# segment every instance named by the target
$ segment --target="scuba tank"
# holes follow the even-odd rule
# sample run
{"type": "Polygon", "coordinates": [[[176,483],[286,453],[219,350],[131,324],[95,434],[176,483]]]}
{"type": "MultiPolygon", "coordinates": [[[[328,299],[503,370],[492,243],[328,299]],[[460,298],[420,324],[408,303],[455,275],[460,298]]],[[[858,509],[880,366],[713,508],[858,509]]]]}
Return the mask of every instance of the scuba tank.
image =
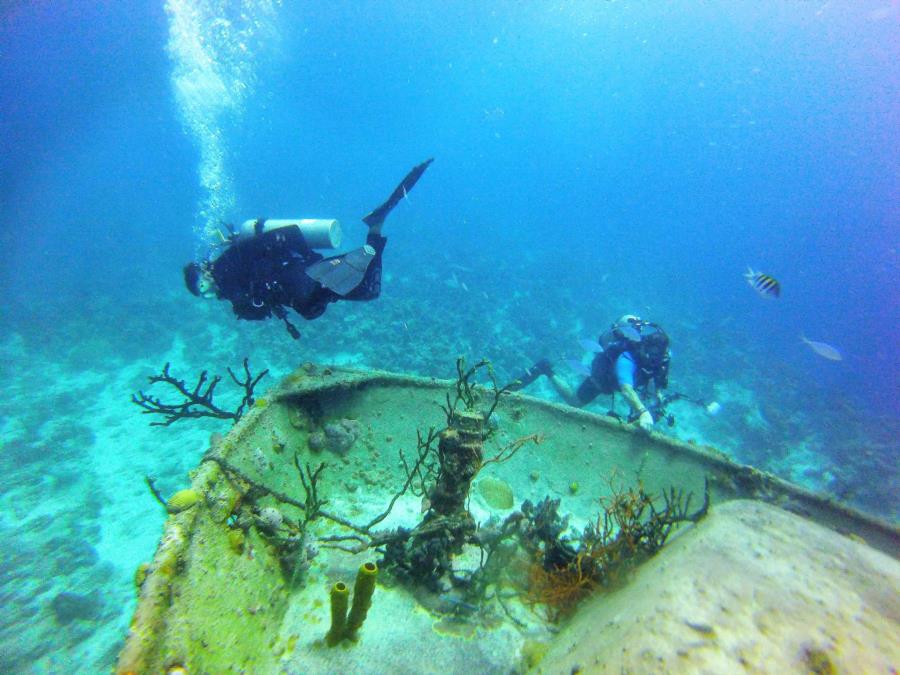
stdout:
{"type": "Polygon", "coordinates": [[[252,219],[244,221],[235,234],[236,239],[241,240],[284,227],[297,226],[308,246],[313,249],[333,249],[341,246],[342,232],[339,221],[334,219],[252,219]]]}

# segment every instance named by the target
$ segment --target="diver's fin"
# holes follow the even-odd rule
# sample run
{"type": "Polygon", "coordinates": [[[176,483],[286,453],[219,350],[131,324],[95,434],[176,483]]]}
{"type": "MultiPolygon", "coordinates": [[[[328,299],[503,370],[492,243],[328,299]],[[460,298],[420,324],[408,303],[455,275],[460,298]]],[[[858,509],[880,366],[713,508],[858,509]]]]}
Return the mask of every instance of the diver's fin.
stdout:
{"type": "Polygon", "coordinates": [[[404,198],[408,199],[407,195],[428,167],[433,161],[432,157],[412,169],[395,189],[386,201],[367,215],[362,219],[365,224],[371,227],[380,227],[387,216],[400,200],[404,198]]]}
{"type": "Polygon", "coordinates": [[[513,391],[518,391],[532,383],[543,375],[550,377],[554,374],[552,365],[548,359],[542,358],[523,372],[513,379],[510,383],[503,387],[504,390],[513,391]]]}
{"type": "Polygon", "coordinates": [[[306,268],[305,273],[323,286],[342,296],[346,295],[362,282],[369,265],[376,255],[375,249],[368,245],[359,248],[337,257],[322,260],[306,268]]]}

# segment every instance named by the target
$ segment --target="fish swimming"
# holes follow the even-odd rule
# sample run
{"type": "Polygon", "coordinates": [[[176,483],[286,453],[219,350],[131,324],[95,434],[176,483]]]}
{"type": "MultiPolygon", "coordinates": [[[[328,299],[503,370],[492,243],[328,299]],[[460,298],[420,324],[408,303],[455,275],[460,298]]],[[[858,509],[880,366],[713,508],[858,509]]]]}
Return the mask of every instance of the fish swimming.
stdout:
{"type": "Polygon", "coordinates": [[[816,341],[812,341],[801,335],[801,340],[812,349],[812,351],[826,359],[833,361],[842,361],[842,354],[835,348],[825,343],[816,341]]]}
{"type": "Polygon", "coordinates": [[[777,279],[767,274],[755,271],[751,268],[743,275],[747,281],[762,297],[769,298],[776,298],[780,296],[780,284],[777,279]]]}

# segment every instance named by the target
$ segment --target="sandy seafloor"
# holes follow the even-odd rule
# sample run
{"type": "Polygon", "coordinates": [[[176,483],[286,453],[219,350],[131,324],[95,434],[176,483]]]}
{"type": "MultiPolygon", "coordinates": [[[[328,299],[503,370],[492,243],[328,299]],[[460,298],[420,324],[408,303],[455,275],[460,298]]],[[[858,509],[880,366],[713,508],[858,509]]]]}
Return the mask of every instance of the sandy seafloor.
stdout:
{"type": "MultiPolygon", "coordinates": [[[[171,361],[173,373],[192,383],[203,368],[223,375],[248,355],[252,369],[270,368],[260,393],[305,360],[452,377],[456,355],[492,358],[502,379],[542,354],[578,357],[577,342],[628,309],[629,297],[620,292],[618,302],[590,309],[599,326],[586,326],[564,291],[542,301],[559,309],[550,319],[530,301],[534,292],[527,288],[500,303],[477,270],[484,261],[472,260],[468,271],[445,261],[417,279],[387,271],[384,296],[376,303],[336,306],[314,323],[297,322],[304,334],[300,343],[291,342],[280,323],[237,324],[224,304],[203,304],[175,287],[124,306],[86,297],[75,313],[46,315],[23,310],[11,312],[10,326],[0,339],[5,404],[0,418],[2,486],[0,528],[4,542],[0,576],[3,611],[0,623],[0,672],[104,672],[114,663],[135,605],[134,571],[152,556],[166,515],[145,487],[144,476],[152,475],[165,495],[188,486],[188,475],[208,446],[210,433],[227,431],[227,424],[214,420],[182,421],[170,427],[155,427],[130,401],[131,394],[146,385],[146,378],[171,361]]],[[[649,312],[670,332],[675,352],[671,389],[717,399],[723,409],[715,418],[684,402],[671,406],[678,423],[668,431],[684,439],[717,446],[731,456],[816,490],[827,490],[857,506],[897,521],[897,421],[863,416],[853,401],[837,402],[781,367],[775,373],[752,342],[736,343],[725,325],[666,306],[649,312]],[[699,330],[707,337],[701,341],[685,339],[699,330]],[[766,393],[779,388],[777,406],[766,393]]],[[[233,403],[233,388],[227,380],[220,385],[221,403],[233,403]]],[[[527,393],[554,398],[546,384],[538,382],[527,393]]],[[[598,403],[590,409],[603,413],[606,404],[598,403]]],[[[166,399],[165,389],[152,390],[166,399]]]]}

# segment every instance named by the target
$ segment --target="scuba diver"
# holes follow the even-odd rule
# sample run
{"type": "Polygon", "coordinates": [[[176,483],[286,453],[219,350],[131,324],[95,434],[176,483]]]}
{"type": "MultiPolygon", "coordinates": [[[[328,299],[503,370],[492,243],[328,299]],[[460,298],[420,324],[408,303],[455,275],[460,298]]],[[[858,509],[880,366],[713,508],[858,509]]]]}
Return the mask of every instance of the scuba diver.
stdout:
{"type": "Polygon", "coordinates": [[[405,198],[434,159],[429,159],[410,170],[386,201],[362,219],[369,228],[364,246],[343,254],[327,258],[312,249],[339,247],[341,234],[338,220],[302,219],[285,220],[263,219],[245,221],[237,233],[232,230],[226,241],[228,247],[215,259],[189,263],[183,269],[185,284],[194,296],[230,300],[235,315],[240,319],[259,320],[274,316],[282,320],[291,336],[298,340],[300,333],[287,317],[287,308],[292,309],[308,320],[322,316],[328,304],[341,300],[369,301],[378,297],[381,289],[382,255],[387,239],[380,234],[384,220],[401,199],[405,198]]]}
{"type": "Polygon", "coordinates": [[[543,358],[525,371],[509,389],[515,391],[529,385],[542,375],[546,375],[554,388],[565,401],[576,408],[592,402],[600,393],[613,394],[617,391],[622,393],[632,411],[628,421],[636,420],[642,429],[649,430],[655,422],[654,415],[666,418],[671,426],[675,419],[665,415],[665,404],[671,399],[662,399],[661,390],[667,387],[670,356],[668,337],[660,326],[632,315],[623,315],[597,341],[588,345],[596,354],[581,385],[574,391],[555,373],[549,360],[543,358]]]}

